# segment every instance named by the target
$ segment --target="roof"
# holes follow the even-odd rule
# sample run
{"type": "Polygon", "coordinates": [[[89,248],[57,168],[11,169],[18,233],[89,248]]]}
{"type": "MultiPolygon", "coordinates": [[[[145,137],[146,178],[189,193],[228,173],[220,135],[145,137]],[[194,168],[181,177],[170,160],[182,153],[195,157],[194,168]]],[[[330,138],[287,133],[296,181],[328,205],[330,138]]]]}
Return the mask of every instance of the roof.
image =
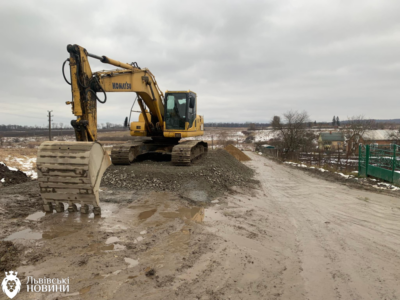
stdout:
{"type": "Polygon", "coordinates": [[[322,132],[321,134],[320,132],[320,137],[322,140],[323,141],[343,141],[344,143],[344,136],[342,132],[322,132]]]}
{"type": "Polygon", "coordinates": [[[362,138],[365,140],[379,141],[380,140],[393,140],[394,138],[389,136],[392,134],[395,134],[399,132],[396,130],[368,130],[367,132],[366,130],[362,136],[362,138]]]}

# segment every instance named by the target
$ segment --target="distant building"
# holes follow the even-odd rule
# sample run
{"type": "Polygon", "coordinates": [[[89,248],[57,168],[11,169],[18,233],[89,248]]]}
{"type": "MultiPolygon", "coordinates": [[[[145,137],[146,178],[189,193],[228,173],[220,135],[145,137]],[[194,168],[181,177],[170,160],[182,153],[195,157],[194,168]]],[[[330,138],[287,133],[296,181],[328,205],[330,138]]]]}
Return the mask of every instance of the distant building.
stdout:
{"type": "Polygon", "coordinates": [[[356,135],[349,139],[347,147],[349,152],[353,152],[358,155],[358,144],[369,145],[389,145],[393,143],[399,143],[399,139],[395,135],[399,132],[395,130],[367,130],[361,135],[356,135]]]}
{"type": "Polygon", "coordinates": [[[344,136],[342,132],[334,131],[330,131],[328,132],[324,132],[320,133],[318,140],[319,149],[332,150],[344,150],[345,148],[345,140],[344,136]]]}

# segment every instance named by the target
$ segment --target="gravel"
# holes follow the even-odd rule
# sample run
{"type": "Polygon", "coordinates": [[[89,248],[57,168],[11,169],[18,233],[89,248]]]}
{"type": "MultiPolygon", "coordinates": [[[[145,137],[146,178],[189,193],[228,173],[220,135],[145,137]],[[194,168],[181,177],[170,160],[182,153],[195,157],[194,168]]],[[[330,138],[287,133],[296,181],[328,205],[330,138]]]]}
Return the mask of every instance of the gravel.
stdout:
{"type": "Polygon", "coordinates": [[[189,191],[196,191],[200,190],[207,193],[208,200],[220,195],[233,186],[247,186],[253,184],[258,184],[256,180],[252,179],[254,174],[253,170],[238,161],[226,151],[220,149],[213,151],[209,151],[207,155],[200,159],[190,166],[174,166],[169,162],[152,161],[148,160],[139,162],[135,162],[129,166],[110,166],[104,174],[101,186],[108,187],[135,190],[175,191],[185,194],[189,191]]]}

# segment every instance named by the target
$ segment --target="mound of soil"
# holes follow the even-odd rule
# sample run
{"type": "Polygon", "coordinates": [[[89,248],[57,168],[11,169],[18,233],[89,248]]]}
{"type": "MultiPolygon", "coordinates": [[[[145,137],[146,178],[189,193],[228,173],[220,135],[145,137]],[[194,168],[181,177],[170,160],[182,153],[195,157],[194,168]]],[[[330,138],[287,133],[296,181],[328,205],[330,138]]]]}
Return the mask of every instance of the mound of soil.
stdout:
{"type": "Polygon", "coordinates": [[[1,163],[0,164],[0,186],[5,186],[9,185],[18,184],[29,181],[30,180],[28,176],[23,172],[19,170],[15,171],[9,169],[5,164],[1,163]]]}
{"type": "Polygon", "coordinates": [[[234,146],[233,145],[229,145],[225,147],[225,150],[238,160],[241,161],[248,161],[252,159],[249,157],[240,150],[234,146]]]}
{"type": "Polygon", "coordinates": [[[0,241],[0,272],[2,273],[5,271],[9,272],[8,271],[12,270],[19,265],[19,252],[12,242],[10,241],[0,241]]]}
{"type": "Polygon", "coordinates": [[[188,192],[204,198],[204,194],[206,199],[199,201],[206,201],[220,195],[232,186],[247,186],[258,181],[252,179],[253,175],[253,170],[241,163],[224,150],[209,151],[207,155],[200,159],[190,166],[174,166],[169,162],[152,161],[148,160],[139,162],[135,162],[129,166],[110,166],[104,174],[101,186],[104,187],[120,188],[136,190],[174,191],[186,196],[188,192]]]}

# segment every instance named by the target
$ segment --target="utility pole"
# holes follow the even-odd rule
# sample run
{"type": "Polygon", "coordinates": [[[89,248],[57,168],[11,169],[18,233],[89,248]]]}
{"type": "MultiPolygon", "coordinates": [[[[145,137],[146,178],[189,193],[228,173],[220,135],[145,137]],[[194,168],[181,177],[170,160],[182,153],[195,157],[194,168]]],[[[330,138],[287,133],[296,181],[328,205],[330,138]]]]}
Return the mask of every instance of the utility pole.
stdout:
{"type": "Polygon", "coordinates": [[[51,120],[52,122],[51,118],[53,117],[51,114],[52,111],[48,111],[48,115],[49,127],[49,141],[52,141],[51,130],[51,120]]]}

